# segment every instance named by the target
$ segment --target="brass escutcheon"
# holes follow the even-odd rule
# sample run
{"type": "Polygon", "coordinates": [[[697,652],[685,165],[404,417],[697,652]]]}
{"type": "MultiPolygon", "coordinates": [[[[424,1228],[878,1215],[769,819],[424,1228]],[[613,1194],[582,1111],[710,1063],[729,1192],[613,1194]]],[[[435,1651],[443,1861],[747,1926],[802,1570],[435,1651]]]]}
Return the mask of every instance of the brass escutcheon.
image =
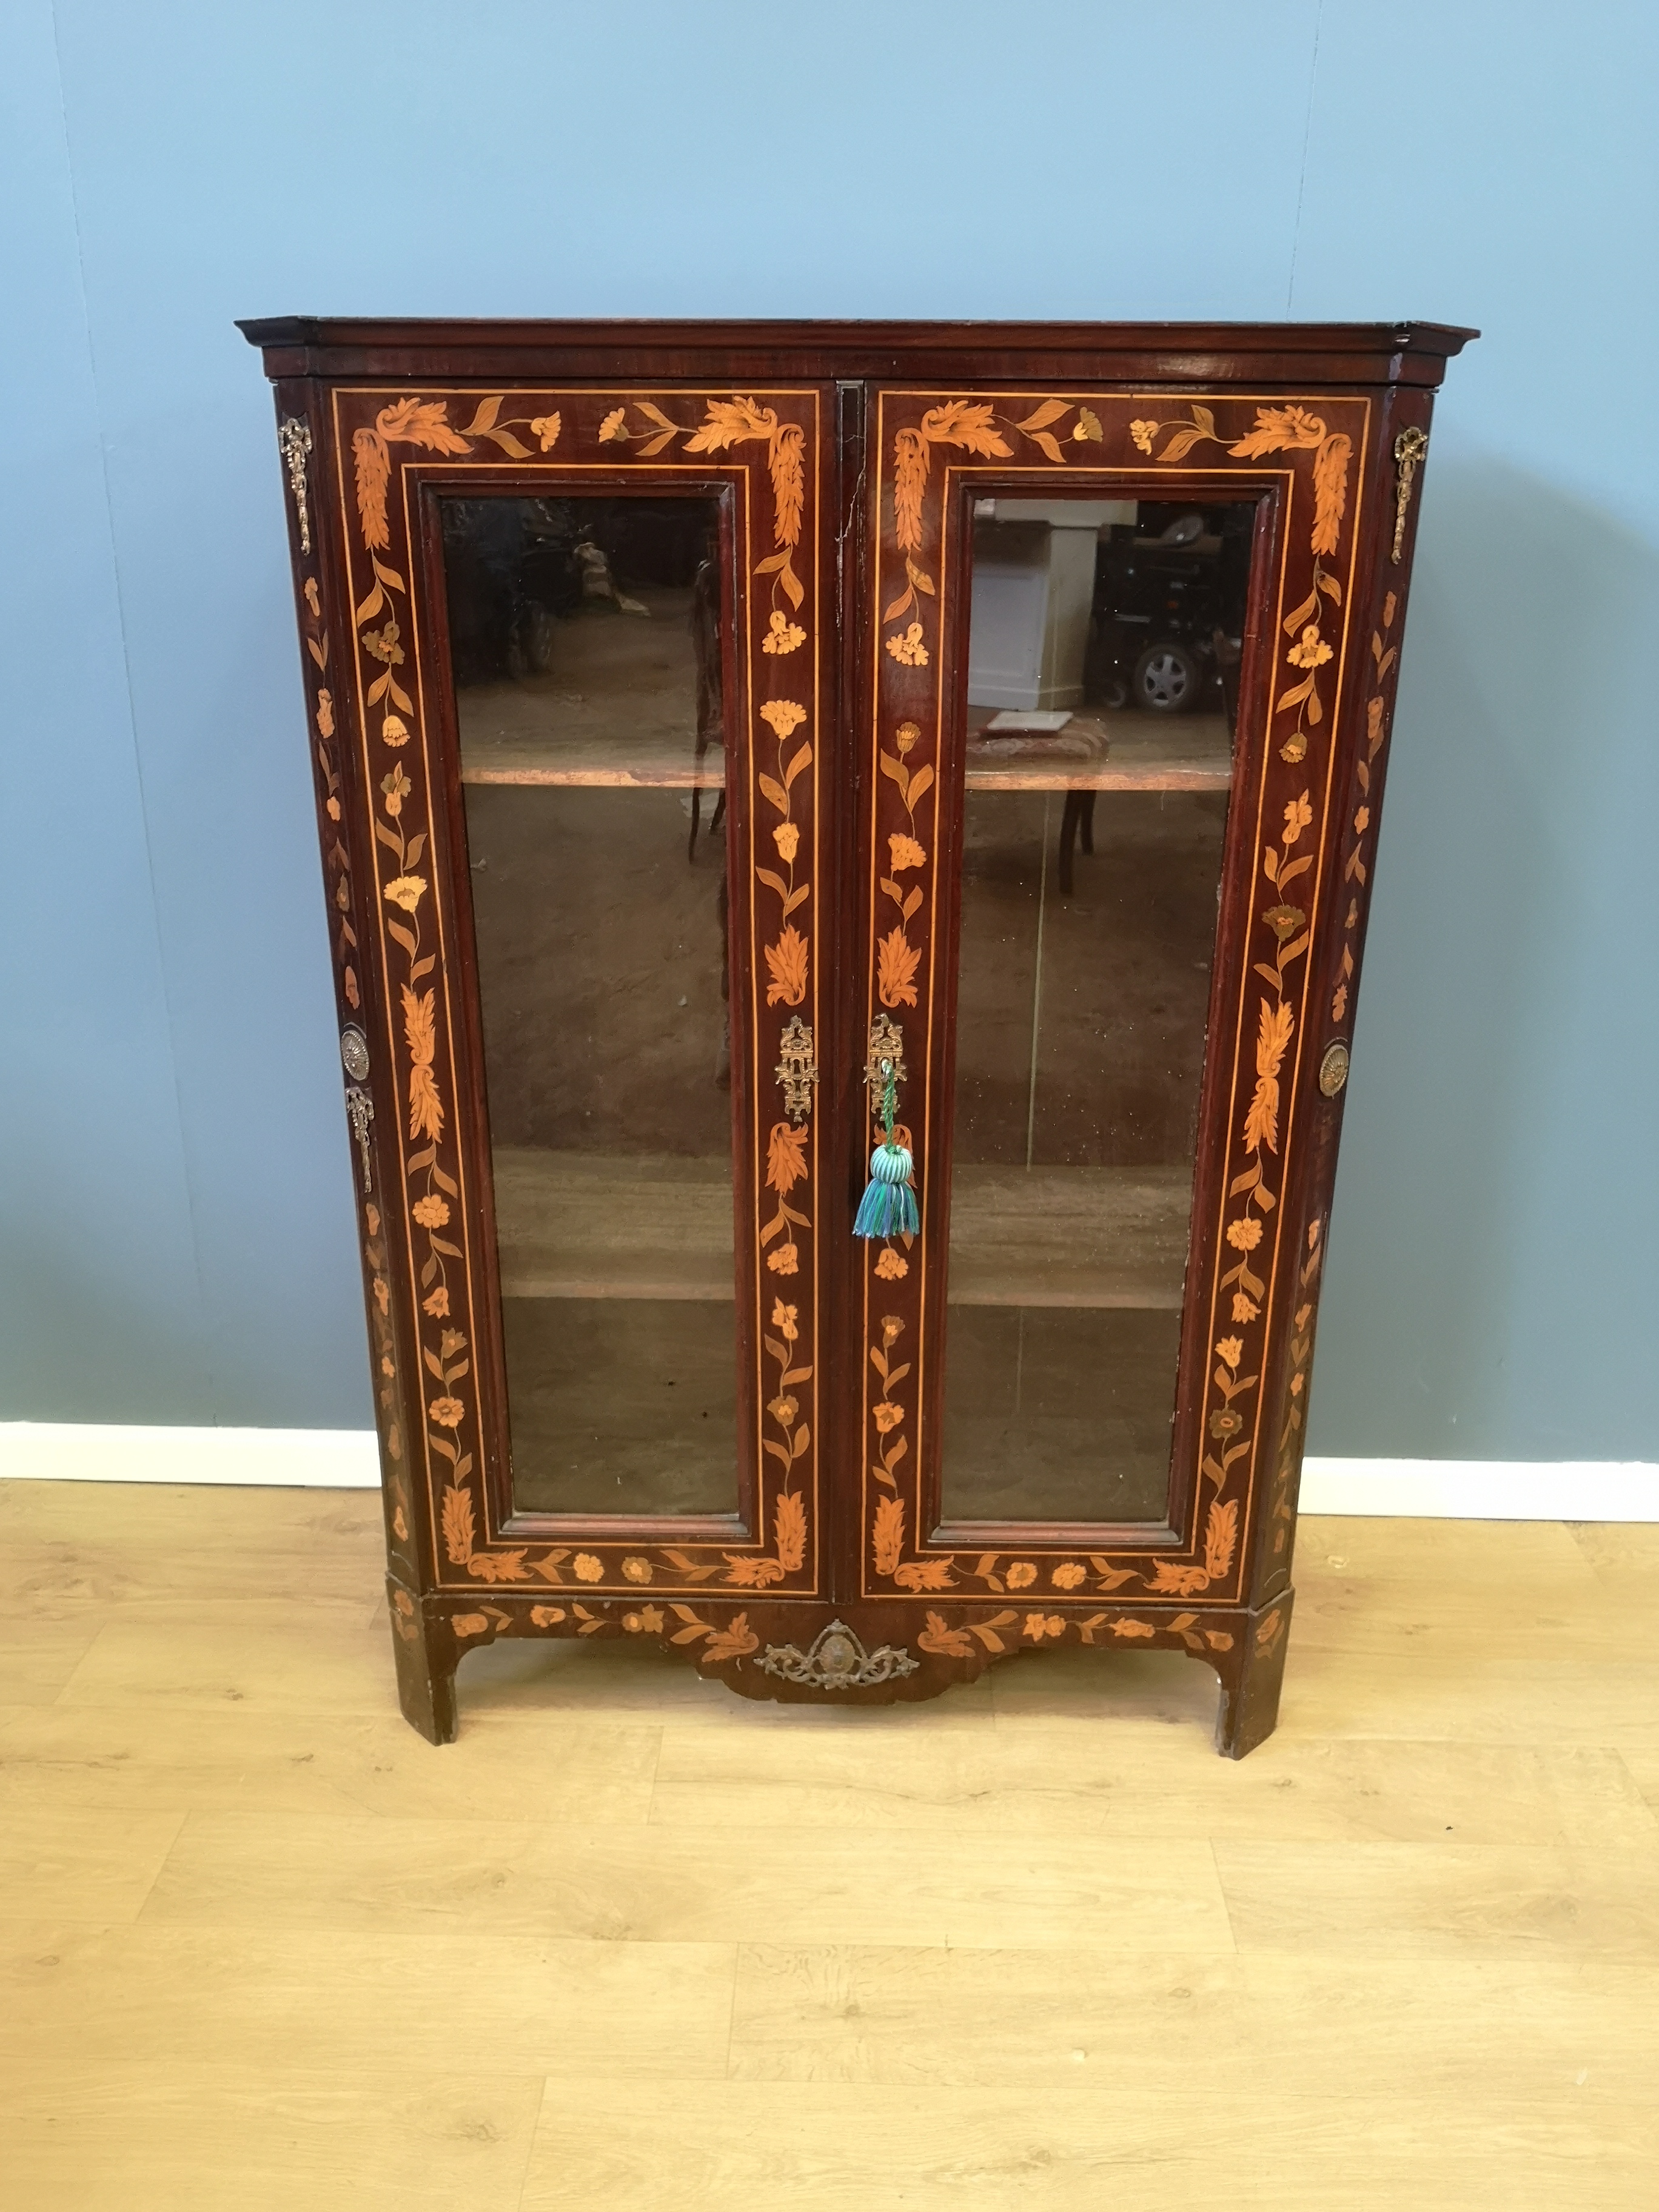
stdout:
{"type": "Polygon", "coordinates": [[[907,1072],[903,1056],[903,1040],[901,1027],[886,1014],[878,1014],[869,1031],[865,1079],[878,1103],[890,1078],[896,1086],[906,1081],[907,1072]]]}
{"type": "Polygon", "coordinates": [[[812,1030],[796,1013],[785,1026],[780,1038],[780,1059],[774,1073],[783,1090],[786,1109],[790,1120],[798,1125],[806,1120],[812,1106],[812,1088],[818,1080],[812,1030]]]}

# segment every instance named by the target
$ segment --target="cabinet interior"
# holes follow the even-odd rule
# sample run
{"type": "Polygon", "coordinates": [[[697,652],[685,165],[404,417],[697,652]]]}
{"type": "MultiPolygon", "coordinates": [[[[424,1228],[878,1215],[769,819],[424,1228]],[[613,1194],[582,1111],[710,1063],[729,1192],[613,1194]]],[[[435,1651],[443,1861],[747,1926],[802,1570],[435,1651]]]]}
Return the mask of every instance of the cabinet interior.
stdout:
{"type": "MultiPolygon", "coordinates": [[[[1252,511],[1094,502],[990,501],[975,514],[959,823],[960,927],[955,1024],[941,1506],[946,1521],[1159,1522],[1165,1516],[1198,1100],[1228,799],[1252,511]],[[1071,605],[1050,589],[1054,544],[1064,546],[1071,605]],[[1188,695],[1169,698],[1170,667],[1145,667],[1150,638],[1188,695]]],[[[721,1515],[737,1511],[732,1145],[725,670],[730,660],[715,501],[500,497],[443,501],[445,580],[483,1021],[516,1510],[562,1515],[721,1515]]]]}

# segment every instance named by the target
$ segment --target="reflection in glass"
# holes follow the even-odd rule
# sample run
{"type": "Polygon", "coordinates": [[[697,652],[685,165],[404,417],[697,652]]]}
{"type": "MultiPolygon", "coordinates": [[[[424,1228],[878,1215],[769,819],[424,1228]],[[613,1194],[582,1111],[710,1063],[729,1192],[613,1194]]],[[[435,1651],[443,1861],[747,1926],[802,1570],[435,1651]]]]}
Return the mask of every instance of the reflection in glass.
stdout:
{"type": "Polygon", "coordinates": [[[975,531],[945,1395],[944,1521],[1162,1521],[1166,1512],[1183,1281],[1253,511],[1242,505],[1200,511],[1117,502],[984,501],[975,531]]]}
{"type": "Polygon", "coordinates": [[[491,1128],[515,1509],[583,1514],[727,1514],[737,1511],[732,1131],[716,507],[708,499],[482,498],[444,501],[444,543],[491,1128]]]}

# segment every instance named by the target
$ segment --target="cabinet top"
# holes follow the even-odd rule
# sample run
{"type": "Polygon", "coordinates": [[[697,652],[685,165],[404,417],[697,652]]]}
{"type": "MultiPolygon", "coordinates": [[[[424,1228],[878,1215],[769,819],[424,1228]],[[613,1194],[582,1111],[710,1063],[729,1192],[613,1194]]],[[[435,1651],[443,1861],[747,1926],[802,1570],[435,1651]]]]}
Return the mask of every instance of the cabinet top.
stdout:
{"type": "Polygon", "coordinates": [[[1445,362],[1480,332],[1436,323],[1096,323],[398,319],[295,316],[241,320],[238,326],[264,356],[268,377],[384,378],[398,380],[602,377],[631,379],[923,378],[946,381],[1096,380],[1143,384],[1439,385],[1445,362]]]}

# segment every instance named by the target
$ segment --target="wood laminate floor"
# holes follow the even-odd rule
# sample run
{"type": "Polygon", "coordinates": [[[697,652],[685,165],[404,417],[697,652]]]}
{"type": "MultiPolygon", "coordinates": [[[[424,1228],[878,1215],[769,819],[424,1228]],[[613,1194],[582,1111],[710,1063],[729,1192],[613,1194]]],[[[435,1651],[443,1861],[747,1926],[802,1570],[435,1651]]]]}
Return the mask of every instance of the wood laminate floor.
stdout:
{"type": "Polygon", "coordinates": [[[0,1487],[0,2191],[8,2212],[1147,2212],[1224,2205],[1289,2212],[1654,2212],[1659,2166],[1659,1528],[1310,1520],[1301,1531],[1298,1602],[1279,1734],[1237,1766],[1212,1752],[1212,1677],[1179,1656],[1065,1652],[1014,1663],[933,1704],[872,1712],[751,1705],[634,1646],[501,1645],[462,1668],[460,1741],[434,1751],[396,1713],[373,1495],[17,1483],[0,1487]]]}

